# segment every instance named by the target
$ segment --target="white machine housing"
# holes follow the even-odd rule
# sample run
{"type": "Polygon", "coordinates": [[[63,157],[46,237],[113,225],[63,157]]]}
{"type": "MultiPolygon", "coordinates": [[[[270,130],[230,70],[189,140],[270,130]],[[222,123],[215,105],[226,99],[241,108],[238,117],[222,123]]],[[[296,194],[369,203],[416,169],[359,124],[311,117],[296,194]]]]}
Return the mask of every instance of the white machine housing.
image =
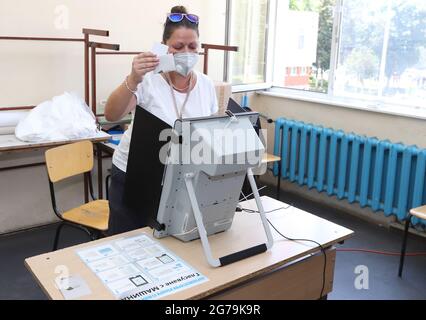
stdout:
{"type": "MultiPolygon", "coordinates": [[[[263,211],[251,169],[259,167],[265,150],[264,145],[253,127],[259,116],[254,111],[240,114],[203,118],[176,120],[174,128],[175,134],[169,143],[169,151],[165,168],[162,193],[156,221],[164,225],[164,230],[154,232],[155,236],[159,238],[171,235],[183,241],[190,241],[201,237],[205,253],[211,265],[216,266],[225,265],[224,261],[215,260],[211,255],[207,237],[213,234],[225,231],[231,227],[240,196],[245,177],[249,173],[249,180],[259,207],[259,213],[263,211]],[[205,161],[189,156],[198,154],[205,161]]],[[[272,246],[272,238],[265,216],[262,220],[268,237],[268,248],[272,246]]]]}

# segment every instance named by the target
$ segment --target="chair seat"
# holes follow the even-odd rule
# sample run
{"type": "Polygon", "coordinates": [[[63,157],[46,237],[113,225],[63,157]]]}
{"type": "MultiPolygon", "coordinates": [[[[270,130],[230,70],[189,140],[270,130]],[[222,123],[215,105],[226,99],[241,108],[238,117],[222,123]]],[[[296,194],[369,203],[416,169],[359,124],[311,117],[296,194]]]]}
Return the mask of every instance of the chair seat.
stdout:
{"type": "Polygon", "coordinates": [[[271,163],[281,161],[281,158],[272,154],[264,153],[263,156],[261,163],[263,164],[266,163],[271,163]]]}
{"type": "Polygon", "coordinates": [[[104,231],[108,230],[109,212],[109,206],[107,200],[96,200],[83,205],[65,212],[64,212],[62,216],[64,220],[72,222],[86,226],[97,230],[104,231]]]}
{"type": "Polygon", "coordinates": [[[410,210],[410,214],[418,218],[426,220],[426,206],[422,206],[422,207],[415,208],[410,210]]]}

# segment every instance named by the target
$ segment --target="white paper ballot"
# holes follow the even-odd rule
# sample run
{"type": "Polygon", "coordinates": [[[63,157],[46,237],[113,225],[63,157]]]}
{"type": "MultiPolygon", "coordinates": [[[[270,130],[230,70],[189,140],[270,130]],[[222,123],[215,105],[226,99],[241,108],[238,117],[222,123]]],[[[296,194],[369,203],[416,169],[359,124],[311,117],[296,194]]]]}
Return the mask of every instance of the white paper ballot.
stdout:
{"type": "Polygon", "coordinates": [[[158,56],[160,56],[167,55],[168,51],[168,46],[160,43],[154,43],[153,47],[151,51],[153,53],[158,56]]]}
{"type": "Polygon", "coordinates": [[[154,73],[166,72],[175,71],[176,69],[174,58],[173,54],[169,54],[164,56],[159,57],[160,61],[159,65],[157,67],[154,71],[154,73]]]}
{"type": "MultiPolygon", "coordinates": [[[[76,250],[77,254],[102,282],[118,299],[129,300],[149,300],[158,299],[189,288],[209,280],[151,237],[144,233],[137,236],[117,239],[101,245],[91,246],[81,250],[76,250]]],[[[76,299],[91,292],[83,280],[75,277],[57,279],[57,284],[66,299],[76,299]]]]}
{"type": "Polygon", "coordinates": [[[64,278],[58,279],[56,281],[57,286],[60,290],[65,300],[72,300],[80,298],[84,296],[90,295],[92,293],[86,282],[81,277],[76,275],[77,276],[72,276],[64,278]]]}
{"type": "Polygon", "coordinates": [[[123,239],[116,242],[116,245],[122,250],[126,251],[130,251],[144,247],[154,244],[154,242],[148,238],[146,237],[133,237],[135,238],[127,239],[123,239]]]}
{"type": "Polygon", "coordinates": [[[165,45],[160,43],[155,43],[152,48],[151,52],[157,55],[159,59],[159,64],[154,71],[154,73],[167,72],[176,70],[173,54],[167,54],[168,50],[168,46],[165,45]]]}

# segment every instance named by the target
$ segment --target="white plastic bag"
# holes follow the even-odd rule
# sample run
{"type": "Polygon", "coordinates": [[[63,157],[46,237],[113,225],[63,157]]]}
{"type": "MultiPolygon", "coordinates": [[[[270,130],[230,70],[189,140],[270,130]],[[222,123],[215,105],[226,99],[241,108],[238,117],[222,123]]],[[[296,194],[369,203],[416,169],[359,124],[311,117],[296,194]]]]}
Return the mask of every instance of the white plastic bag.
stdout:
{"type": "Polygon", "coordinates": [[[96,119],[92,112],[84,101],[75,94],[66,92],[63,95],[57,96],[51,100],[43,102],[29,112],[28,116],[19,122],[15,130],[15,134],[17,138],[23,141],[34,142],[63,140],[89,138],[95,136],[98,131],[96,125],[96,119]]]}

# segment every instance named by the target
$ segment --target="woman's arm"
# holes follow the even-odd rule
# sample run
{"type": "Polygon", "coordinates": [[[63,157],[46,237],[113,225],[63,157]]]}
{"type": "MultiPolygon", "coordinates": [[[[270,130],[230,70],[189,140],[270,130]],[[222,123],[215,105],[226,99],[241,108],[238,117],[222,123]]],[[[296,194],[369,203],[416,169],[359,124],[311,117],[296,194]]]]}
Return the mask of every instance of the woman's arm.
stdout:
{"type": "Polygon", "coordinates": [[[136,106],[137,101],[134,92],[136,92],[138,85],[142,82],[145,75],[147,73],[154,70],[159,63],[157,56],[149,52],[145,53],[142,53],[136,56],[133,60],[131,73],[127,78],[127,84],[124,82],[116,89],[113,92],[108,98],[105,109],[105,116],[108,121],[115,121],[119,120],[134,109],[136,106]]]}
{"type": "MultiPolygon", "coordinates": [[[[124,83],[117,88],[113,92],[109,97],[105,109],[105,116],[106,120],[111,121],[116,121],[121,119],[130,112],[136,107],[136,96],[126,88],[124,83]]],[[[132,86],[128,80],[128,85],[136,88],[137,84],[132,86]]]]}

